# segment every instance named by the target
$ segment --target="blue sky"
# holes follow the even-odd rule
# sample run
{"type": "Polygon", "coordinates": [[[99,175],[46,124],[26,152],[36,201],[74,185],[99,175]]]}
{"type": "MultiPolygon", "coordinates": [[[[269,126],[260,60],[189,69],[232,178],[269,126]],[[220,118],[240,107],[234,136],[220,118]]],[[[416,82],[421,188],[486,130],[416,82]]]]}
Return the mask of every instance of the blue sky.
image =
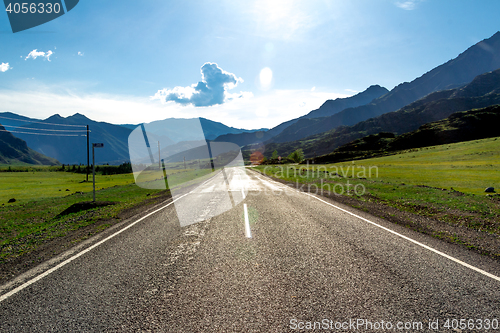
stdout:
{"type": "Polygon", "coordinates": [[[84,0],[68,13],[46,24],[15,34],[11,32],[6,12],[0,15],[0,111],[11,111],[31,117],[45,118],[55,113],[65,116],[80,112],[93,119],[115,123],[138,123],[173,117],[181,118],[204,117],[236,127],[250,128],[273,127],[286,120],[305,114],[321,105],[326,99],[349,96],[375,83],[390,89],[401,82],[413,80],[436,66],[453,58],[475,43],[492,35],[500,29],[500,1],[404,0],[324,1],[261,0],[247,1],[133,1],[129,0],[111,1],[84,0]],[[202,79],[201,67],[208,63],[213,64],[202,79]]]}

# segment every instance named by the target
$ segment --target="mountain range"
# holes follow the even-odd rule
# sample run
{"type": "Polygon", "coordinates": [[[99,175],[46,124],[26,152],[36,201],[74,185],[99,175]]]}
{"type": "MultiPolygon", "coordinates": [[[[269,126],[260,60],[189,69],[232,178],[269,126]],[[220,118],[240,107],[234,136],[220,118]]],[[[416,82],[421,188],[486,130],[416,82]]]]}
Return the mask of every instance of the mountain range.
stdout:
{"type": "MultiPolygon", "coordinates": [[[[200,117],[201,118],[180,119],[182,118],[169,118],[162,120],[154,121],[147,124],[148,131],[158,136],[168,136],[173,143],[177,143],[183,141],[190,141],[200,139],[198,133],[192,130],[201,124],[201,126],[206,140],[213,140],[219,136],[229,134],[252,133],[260,131],[267,131],[267,128],[252,130],[240,129],[224,125],[224,124],[200,117]]],[[[127,125],[121,125],[130,129],[135,129],[138,125],[125,124],[127,125]]]]}
{"type": "MultiPolygon", "coordinates": [[[[455,58],[435,68],[412,81],[400,84],[390,91],[376,84],[354,96],[326,101],[321,107],[298,118],[289,120],[271,129],[248,130],[235,128],[203,118],[187,119],[170,118],[144,124],[150,140],[161,142],[161,148],[175,154],[191,147],[199,139],[234,143],[242,147],[245,156],[256,150],[262,151],[265,156],[270,156],[275,149],[282,155],[286,155],[298,148],[302,148],[307,158],[327,154],[340,146],[367,135],[388,132],[398,135],[416,130],[424,124],[443,119],[456,112],[500,104],[499,84],[500,52],[500,31],[491,37],[472,46],[455,58]]],[[[84,125],[90,125],[90,142],[102,142],[106,148],[96,151],[96,163],[106,163],[117,164],[129,161],[128,140],[130,133],[140,125],[117,125],[94,121],[80,114],[64,118],[56,114],[44,120],[35,119],[5,112],[0,114],[0,122],[35,151],[67,164],[87,163],[87,144],[84,125]],[[81,132],[61,132],[61,129],[76,130],[81,132]],[[73,134],[73,136],[61,136],[57,133],[73,134]],[[64,127],[60,125],[81,126],[77,127],[64,127]],[[25,133],[35,131],[37,135],[25,133]]]]}
{"type": "MultiPolygon", "coordinates": [[[[362,121],[390,112],[397,110],[433,92],[459,87],[471,82],[476,76],[500,68],[500,31],[492,36],[474,45],[453,59],[435,68],[410,82],[401,83],[389,92],[366,104],[355,107],[350,107],[327,117],[317,118],[303,118],[293,123],[288,122],[281,125],[281,133],[263,133],[264,140],[254,140],[254,143],[280,143],[298,140],[343,126],[350,126],[362,121]]],[[[246,145],[250,144],[247,140],[246,145]]]]}
{"type": "Polygon", "coordinates": [[[333,115],[349,107],[354,107],[366,104],[387,93],[387,89],[378,85],[372,85],[364,91],[353,96],[345,98],[338,98],[334,100],[328,100],[317,109],[312,111],[305,115],[285,122],[267,131],[263,131],[261,130],[254,133],[228,134],[217,137],[214,141],[227,142],[231,142],[241,146],[271,140],[288,128],[297,123],[301,123],[302,120],[307,119],[319,118],[333,115]]]}
{"type": "MultiPolygon", "coordinates": [[[[87,164],[87,143],[85,126],[89,125],[90,133],[89,138],[90,143],[104,143],[104,148],[96,151],[96,163],[103,164],[121,164],[130,160],[128,145],[128,138],[133,129],[140,125],[118,125],[94,121],[79,113],[64,118],[57,114],[43,120],[25,117],[11,112],[2,112],[0,116],[0,121],[8,126],[8,130],[25,133],[15,133],[15,136],[25,141],[29,147],[39,153],[58,160],[64,164],[87,164]],[[73,136],[63,136],[54,134],[75,135],[73,136]]],[[[189,142],[194,140],[205,139],[209,140],[226,133],[235,133],[250,132],[254,130],[238,129],[213,121],[204,118],[182,119],[169,118],[164,120],[156,121],[146,124],[150,138],[155,141],[161,141],[163,149],[171,144],[169,151],[175,152],[191,146],[189,142]],[[203,132],[193,130],[193,128],[201,128],[203,132]]]]}
{"type": "MultiPolygon", "coordinates": [[[[468,110],[500,104],[500,69],[477,76],[471,83],[459,88],[444,90],[432,93],[396,111],[391,112],[363,121],[351,126],[344,126],[300,140],[282,143],[271,143],[266,145],[264,155],[269,157],[275,149],[281,154],[286,155],[299,148],[303,149],[306,157],[318,156],[332,152],[337,148],[350,142],[368,135],[386,132],[401,134],[413,131],[425,124],[443,119],[455,112],[468,110]]],[[[248,146],[243,148],[248,152],[255,146],[248,146]]]]}
{"type": "Polygon", "coordinates": [[[421,126],[417,130],[397,136],[392,133],[383,132],[366,136],[360,139],[355,140],[336,149],[331,153],[315,158],[308,162],[318,164],[339,162],[357,159],[362,159],[391,154],[392,152],[417,148],[475,140],[500,136],[500,129],[497,125],[500,121],[500,105],[494,105],[489,107],[458,112],[452,114],[447,118],[435,122],[431,122],[421,126]]]}

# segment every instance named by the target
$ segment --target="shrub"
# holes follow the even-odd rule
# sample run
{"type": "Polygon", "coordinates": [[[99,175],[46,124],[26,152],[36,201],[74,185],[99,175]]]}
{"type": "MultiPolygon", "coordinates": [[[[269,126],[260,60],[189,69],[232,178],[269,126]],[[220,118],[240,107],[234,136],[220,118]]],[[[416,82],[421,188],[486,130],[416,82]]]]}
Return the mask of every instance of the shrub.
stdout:
{"type": "Polygon", "coordinates": [[[297,149],[288,156],[288,158],[292,160],[296,163],[299,163],[303,161],[304,159],[304,154],[302,150],[303,149],[297,149]]]}

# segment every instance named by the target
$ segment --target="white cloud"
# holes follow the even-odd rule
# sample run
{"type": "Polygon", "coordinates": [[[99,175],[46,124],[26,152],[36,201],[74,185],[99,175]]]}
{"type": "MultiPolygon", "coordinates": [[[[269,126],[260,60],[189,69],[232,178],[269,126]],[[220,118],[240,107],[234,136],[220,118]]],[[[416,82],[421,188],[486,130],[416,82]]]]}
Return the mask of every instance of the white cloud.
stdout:
{"type": "Polygon", "coordinates": [[[415,9],[417,5],[421,0],[407,0],[405,1],[398,1],[394,4],[398,7],[405,10],[413,10],[415,9]]]}
{"type": "Polygon", "coordinates": [[[10,111],[26,116],[44,119],[56,113],[66,117],[78,112],[94,120],[115,123],[131,123],[135,124],[168,118],[187,118],[204,117],[231,126],[240,128],[253,129],[266,127],[271,128],[283,122],[303,115],[320,106],[328,99],[349,96],[345,94],[318,92],[312,92],[308,89],[296,90],[274,90],[258,96],[247,94],[228,103],[207,107],[184,106],[172,103],[162,104],[152,101],[148,98],[141,98],[133,96],[124,96],[97,94],[76,94],[72,92],[61,94],[59,88],[49,89],[44,89],[25,91],[0,90],[0,99],[3,103],[0,111],[10,111]],[[299,105],[306,102],[306,108],[299,105]]]}
{"type": "Polygon", "coordinates": [[[0,72],[5,72],[13,67],[10,67],[9,63],[1,63],[0,66],[0,72]]]}
{"type": "Polygon", "coordinates": [[[78,52],[78,56],[84,56],[84,53],[79,51],[78,52]]]}
{"type": "Polygon", "coordinates": [[[50,50],[46,52],[41,51],[37,51],[37,49],[32,50],[25,59],[26,60],[30,58],[34,59],[34,60],[38,57],[42,57],[46,59],[48,61],[50,61],[50,56],[55,52],[53,52],[50,50]]]}
{"type": "MultiPolygon", "coordinates": [[[[243,82],[243,78],[239,78],[235,75],[224,70],[215,63],[206,62],[201,68],[202,81],[187,87],[176,87],[172,89],[164,89],[158,90],[156,94],[150,98],[154,100],[159,100],[164,103],[170,102],[174,102],[181,105],[192,105],[196,107],[202,107],[222,104],[229,100],[236,98],[235,94],[230,94],[226,91],[237,86],[238,82],[243,82]]],[[[243,97],[243,92],[237,97],[243,97]]]]}

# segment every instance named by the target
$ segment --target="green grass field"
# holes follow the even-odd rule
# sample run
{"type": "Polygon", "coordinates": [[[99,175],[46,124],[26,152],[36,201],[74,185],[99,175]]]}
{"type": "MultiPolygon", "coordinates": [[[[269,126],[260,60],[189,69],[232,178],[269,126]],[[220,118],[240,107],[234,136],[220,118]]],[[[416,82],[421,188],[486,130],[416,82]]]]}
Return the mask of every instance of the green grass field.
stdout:
{"type": "MultiPolygon", "coordinates": [[[[497,137],[488,139],[438,146],[417,149],[400,154],[379,158],[357,161],[353,164],[366,168],[370,166],[377,166],[380,180],[392,183],[403,183],[413,185],[424,185],[448,189],[452,188],[458,191],[471,194],[484,195],[485,188],[492,186],[500,189],[500,141],[497,137]]],[[[345,163],[340,165],[347,167],[345,163]]]]}
{"type": "MultiPolygon", "coordinates": [[[[92,179],[92,174],[89,175],[89,182],[86,182],[86,175],[77,173],[56,171],[59,168],[49,167],[40,167],[36,168],[17,168],[21,170],[31,170],[27,172],[0,172],[0,204],[7,204],[8,200],[12,198],[16,199],[16,202],[7,205],[17,205],[31,201],[49,198],[65,197],[76,192],[91,192],[93,188],[92,179]]],[[[178,169],[176,170],[168,169],[168,176],[172,184],[176,184],[188,182],[193,179],[209,177],[211,173],[211,169],[178,169]]],[[[127,174],[107,175],[96,174],[96,190],[117,186],[127,185],[136,183],[132,173],[127,174]]],[[[163,172],[158,170],[152,171],[145,171],[140,174],[137,180],[143,187],[154,189],[164,186],[163,172]]],[[[4,166],[2,169],[7,170],[4,166]]]]}
{"type": "Polygon", "coordinates": [[[496,197],[486,197],[485,188],[491,186],[500,192],[500,141],[497,137],[488,139],[410,150],[392,156],[325,165],[303,165],[259,166],[258,170],[268,175],[288,181],[310,184],[312,191],[316,191],[316,187],[339,194],[355,196],[362,201],[378,200],[398,209],[435,217],[450,223],[458,223],[473,228],[500,234],[500,203],[496,197]]]}
{"type": "MultiPolygon", "coordinates": [[[[21,167],[11,168],[20,172],[0,172],[0,251],[0,263],[7,259],[28,253],[44,242],[63,236],[82,227],[89,226],[100,220],[116,219],[122,211],[140,204],[145,200],[159,194],[166,186],[163,176],[163,171],[155,170],[142,172],[138,179],[142,186],[136,186],[133,174],[104,175],[96,174],[96,200],[117,202],[113,205],[91,209],[61,216],[60,213],[75,203],[92,200],[92,175],[89,175],[89,182],[85,182],[86,174],[58,171],[60,167],[21,167]],[[13,203],[7,203],[12,198],[17,200],[13,203]]],[[[213,175],[211,169],[186,169],[167,170],[170,183],[180,184],[184,187],[204,181],[213,175]]],[[[106,224],[93,232],[98,232],[111,225],[106,224]]],[[[2,166],[0,170],[8,170],[8,166],[2,166]]]]}
{"type": "MultiPolygon", "coordinates": [[[[92,174],[89,175],[89,182],[85,182],[87,175],[67,172],[46,172],[36,171],[34,172],[0,172],[0,202],[5,203],[12,198],[16,199],[15,205],[41,199],[63,197],[76,192],[88,192],[92,191],[92,174]]],[[[132,174],[122,174],[120,175],[96,175],[96,189],[100,189],[120,185],[125,185],[134,183],[134,178],[132,174]]]]}
{"type": "Polygon", "coordinates": [[[0,206],[0,263],[8,257],[18,256],[31,251],[43,242],[66,235],[74,230],[94,223],[99,220],[115,219],[121,211],[139,204],[159,192],[160,190],[143,189],[133,184],[128,185],[119,185],[96,191],[96,199],[100,201],[110,201],[117,202],[117,204],[61,216],[59,214],[76,202],[92,201],[92,192],[67,194],[63,197],[55,197],[40,198],[36,200],[23,200],[15,205],[7,204],[0,206]]]}

